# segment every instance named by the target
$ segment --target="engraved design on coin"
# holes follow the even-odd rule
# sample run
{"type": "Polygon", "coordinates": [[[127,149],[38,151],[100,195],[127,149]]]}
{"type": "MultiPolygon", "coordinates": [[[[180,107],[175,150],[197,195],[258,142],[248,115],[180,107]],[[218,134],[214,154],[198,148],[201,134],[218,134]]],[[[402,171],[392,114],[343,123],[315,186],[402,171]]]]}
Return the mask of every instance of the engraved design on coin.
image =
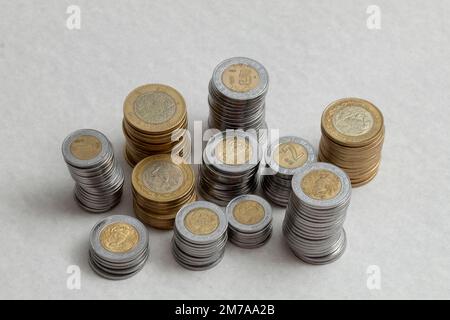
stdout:
{"type": "Polygon", "coordinates": [[[192,233],[198,235],[207,235],[212,233],[218,228],[219,224],[219,218],[215,212],[209,209],[205,208],[198,208],[189,212],[184,219],[184,223],[187,229],[192,233]]]}
{"type": "Polygon", "coordinates": [[[151,92],[142,95],[136,98],[134,106],[135,114],[143,121],[150,124],[160,124],[165,122],[169,120],[173,117],[176,112],[176,102],[171,96],[164,92],[151,92]]]}
{"type": "Polygon", "coordinates": [[[147,188],[153,192],[160,193],[170,193],[175,191],[182,186],[183,182],[183,173],[180,167],[170,162],[164,161],[155,161],[149,165],[145,168],[142,174],[142,179],[144,184],[147,188]]]}
{"type": "Polygon", "coordinates": [[[89,160],[94,158],[99,155],[102,149],[102,145],[99,139],[93,136],[87,135],[81,135],[72,142],[70,146],[70,150],[73,156],[80,160],[89,160]]]}
{"type": "Polygon", "coordinates": [[[236,205],[233,211],[233,215],[236,220],[237,221],[242,224],[249,225],[253,225],[261,222],[265,215],[264,207],[259,203],[253,200],[245,200],[247,201],[242,201],[236,205]]]}
{"type": "Polygon", "coordinates": [[[283,143],[276,147],[274,151],[274,159],[276,163],[280,166],[285,168],[292,169],[300,167],[304,165],[308,159],[308,153],[305,148],[305,147],[297,143],[287,142],[288,143],[283,143]]]}
{"type": "Polygon", "coordinates": [[[221,162],[228,165],[239,165],[248,163],[252,158],[253,152],[253,148],[250,143],[249,140],[241,137],[227,137],[218,143],[216,147],[215,152],[217,159],[221,162]]]}
{"type": "Polygon", "coordinates": [[[370,112],[360,106],[354,105],[350,105],[344,107],[340,110],[336,112],[332,120],[333,124],[337,131],[344,135],[351,136],[359,136],[364,134],[368,132],[372,127],[374,123],[374,119],[370,112]]]}
{"type": "Polygon", "coordinates": [[[240,63],[231,65],[225,69],[222,75],[222,81],[225,86],[229,89],[233,91],[242,93],[247,92],[257,87],[260,81],[260,77],[256,69],[248,65],[240,63]]]}
{"type": "Polygon", "coordinates": [[[100,242],[103,248],[108,251],[115,253],[123,253],[127,252],[131,250],[136,246],[139,241],[139,234],[135,228],[135,227],[127,223],[117,222],[106,226],[102,231],[100,235],[100,242]]]}
{"type": "Polygon", "coordinates": [[[309,197],[318,200],[327,200],[335,198],[341,190],[342,186],[340,179],[337,175],[332,172],[328,170],[320,169],[322,170],[314,170],[310,172],[302,179],[301,183],[301,187],[304,193],[309,197]]]}

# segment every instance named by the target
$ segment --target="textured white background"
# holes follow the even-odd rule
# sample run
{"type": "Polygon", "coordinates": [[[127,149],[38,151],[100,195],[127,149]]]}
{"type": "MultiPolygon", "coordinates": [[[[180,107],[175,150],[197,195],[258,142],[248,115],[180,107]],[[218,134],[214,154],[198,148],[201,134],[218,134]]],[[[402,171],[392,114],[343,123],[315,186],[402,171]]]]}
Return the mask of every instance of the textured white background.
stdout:
{"type": "Polygon", "coordinates": [[[0,167],[0,248],[0,298],[219,298],[345,298],[449,298],[450,287],[450,204],[450,141],[449,134],[450,112],[450,3],[446,1],[238,1],[234,0],[220,1],[12,1],[0,0],[0,167]],[[92,224],[111,213],[95,216],[81,211],[72,199],[73,184],[60,153],[61,142],[68,133],[79,128],[92,127],[104,132],[114,144],[117,155],[128,174],[123,201],[112,213],[132,214],[129,172],[121,154],[124,141],[121,130],[122,102],[129,91],[138,85],[154,82],[171,84],[185,96],[191,120],[207,120],[207,85],[215,65],[223,59],[237,55],[251,57],[263,63],[269,71],[271,81],[267,101],[267,120],[270,127],[281,129],[281,134],[301,135],[317,146],[320,136],[320,117],[324,107],[334,99],[355,95],[373,101],[384,113],[387,130],[381,172],[371,184],[355,190],[346,223],[349,245],[344,256],[336,263],[320,267],[306,265],[295,259],[283,242],[280,228],[284,212],[275,209],[274,236],[264,248],[248,251],[229,245],[223,263],[208,272],[190,272],[179,267],[169,253],[171,233],[150,229],[151,259],[141,273],[128,281],[114,282],[104,280],[93,273],[87,263],[88,237],[92,224]],[[382,30],[374,31],[366,28],[366,8],[373,3],[382,9],[382,30]],[[71,4],[80,5],[82,12],[81,30],[70,31],[66,27],[66,9],[71,4]],[[66,267],[73,263],[82,269],[81,290],[70,291],[66,287],[66,267]],[[370,264],[381,267],[382,290],[368,290],[366,269],[370,264]]]}

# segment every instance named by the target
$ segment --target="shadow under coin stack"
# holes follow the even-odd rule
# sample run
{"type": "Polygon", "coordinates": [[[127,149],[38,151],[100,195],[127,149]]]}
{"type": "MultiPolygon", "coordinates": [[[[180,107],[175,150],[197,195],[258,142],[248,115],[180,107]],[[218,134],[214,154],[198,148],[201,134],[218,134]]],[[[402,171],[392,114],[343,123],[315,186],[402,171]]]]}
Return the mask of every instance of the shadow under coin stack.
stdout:
{"type": "Polygon", "coordinates": [[[212,268],[222,260],[224,254],[227,241],[227,219],[225,214],[220,207],[212,203],[204,201],[199,201],[184,206],[178,213],[175,221],[174,232],[172,243],[172,252],[175,259],[181,266],[191,270],[204,270],[212,268]]]}
{"type": "Polygon", "coordinates": [[[303,167],[295,174],[292,180],[292,186],[293,190],[283,223],[283,232],[289,246],[295,255],[306,263],[319,265],[330,263],[336,260],[344,253],[346,246],[346,237],[343,225],[351,196],[351,183],[345,172],[332,164],[324,163],[314,163],[303,167]]]}
{"type": "Polygon", "coordinates": [[[147,157],[137,164],[133,170],[132,177],[132,187],[134,199],[134,210],[137,217],[143,222],[153,227],[161,229],[171,229],[178,210],[184,205],[196,200],[194,172],[190,165],[185,163],[180,157],[163,154],[147,157]]]}
{"type": "Polygon", "coordinates": [[[144,266],[149,256],[149,242],[148,233],[146,227],[136,219],[125,215],[113,215],[98,222],[91,231],[90,239],[89,262],[91,267],[96,273],[105,278],[113,280],[120,280],[128,278],[139,272],[144,266]]]}
{"type": "Polygon", "coordinates": [[[190,146],[187,140],[183,139],[184,130],[179,129],[187,129],[187,118],[186,105],[184,100],[180,93],[173,88],[160,84],[149,84],[137,88],[128,95],[124,103],[123,132],[126,138],[125,157],[128,163],[133,166],[145,157],[156,154],[176,154],[186,159],[190,156],[190,146]]]}
{"type": "Polygon", "coordinates": [[[261,197],[254,195],[242,195],[232,200],[228,205],[226,209],[226,213],[229,225],[228,230],[228,236],[231,242],[240,247],[249,249],[259,247],[265,244],[270,239],[272,232],[272,209],[269,203],[261,197]]]}
{"type": "Polygon", "coordinates": [[[253,134],[237,130],[230,130],[232,131],[221,132],[213,136],[208,142],[203,153],[203,164],[200,168],[199,177],[199,193],[207,200],[222,206],[226,206],[228,202],[237,196],[254,192],[257,187],[258,181],[257,174],[260,161],[260,153],[257,140],[253,134]]]}
{"type": "Polygon", "coordinates": [[[347,172],[354,188],[365,184],[371,181],[376,175],[380,165],[382,148],[384,139],[385,128],[382,114],[379,109],[369,102],[365,100],[352,98],[338,100],[329,105],[325,110],[323,114],[321,123],[322,135],[318,160],[335,164],[347,172]]]}
{"type": "Polygon", "coordinates": [[[124,181],[124,174],[122,169],[115,159],[112,145],[106,137],[101,133],[95,130],[89,129],[81,129],[70,134],[64,141],[62,145],[62,150],[63,156],[72,177],[75,181],[75,198],[80,206],[87,211],[95,213],[100,213],[105,212],[111,209],[119,203],[121,199],[124,181]]]}
{"type": "Polygon", "coordinates": [[[251,59],[242,57],[235,57],[221,62],[215,69],[211,80],[209,84],[209,95],[208,99],[210,108],[209,123],[209,128],[216,128],[222,131],[228,129],[242,129],[246,131],[250,129],[256,130],[255,135],[261,129],[267,129],[267,125],[265,121],[265,96],[267,92],[269,80],[267,70],[259,63],[251,59]]]}
{"type": "Polygon", "coordinates": [[[286,207],[292,190],[291,185],[291,180],[296,170],[306,165],[316,161],[316,156],[313,148],[311,144],[305,140],[298,137],[290,136],[282,137],[271,144],[267,150],[265,156],[266,167],[268,169],[262,177],[261,187],[268,199],[274,203],[282,207],[286,207]]]}

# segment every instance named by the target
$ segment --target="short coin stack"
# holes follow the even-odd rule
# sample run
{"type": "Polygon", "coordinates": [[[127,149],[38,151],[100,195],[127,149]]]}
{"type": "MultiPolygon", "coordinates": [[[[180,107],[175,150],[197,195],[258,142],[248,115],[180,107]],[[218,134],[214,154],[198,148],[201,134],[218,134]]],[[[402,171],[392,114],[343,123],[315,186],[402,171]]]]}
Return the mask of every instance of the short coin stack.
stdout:
{"type": "Polygon", "coordinates": [[[260,151],[256,137],[252,134],[238,130],[231,130],[216,134],[208,141],[203,154],[203,164],[200,169],[199,180],[199,193],[207,200],[222,206],[226,206],[230,200],[239,195],[251,193],[256,189],[258,182],[257,174],[260,160],[260,151]]]}
{"type": "Polygon", "coordinates": [[[194,172],[190,165],[186,164],[182,158],[165,154],[160,155],[154,155],[146,158],[137,164],[133,170],[132,177],[132,187],[134,199],[134,210],[137,217],[145,223],[153,227],[161,229],[171,229],[178,211],[184,204],[196,201],[194,172]]]}
{"type": "Polygon", "coordinates": [[[291,185],[291,180],[296,170],[306,165],[316,161],[316,156],[312,145],[307,141],[301,138],[293,136],[285,136],[273,142],[268,148],[265,155],[265,161],[268,170],[262,179],[261,187],[268,199],[279,206],[286,207],[292,190],[291,185]]]}
{"type": "Polygon", "coordinates": [[[173,88],[160,84],[149,84],[137,88],[128,95],[124,103],[124,107],[123,132],[126,139],[125,156],[129,164],[133,166],[145,157],[156,154],[177,154],[187,159],[190,154],[190,146],[187,139],[184,136],[184,131],[187,127],[187,115],[185,102],[181,94],[173,88]]]}
{"type": "Polygon", "coordinates": [[[98,222],[91,231],[90,240],[89,261],[92,268],[97,274],[108,279],[115,280],[119,280],[128,278],[139,272],[144,266],[149,256],[149,242],[148,233],[144,225],[136,219],[128,216],[120,215],[113,215],[98,222]]]}
{"type": "Polygon", "coordinates": [[[369,102],[365,100],[354,98],[349,98],[336,101],[329,105],[325,110],[323,114],[321,123],[322,137],[320,144],[319,161],[329,162],[334,164],[345,170],[349,176],[354,187],[360,186],[365,184],[372,180],[377,174],[380,164],[385,129],[384,125],[383,116],[379,109],[369,102]]]}
{"type": "Polygon", "coordinates": [[[351,183],[345,172],[332,164],[324,163],[314,163],[303,167],[293,176],[292,183],[293,189],[283,224],[283,231],[288,244],[296,256],[305,262],[312,264],[327,264],[336,260],[344,253],[346,246],[346,237],[343,225],[351,196],[351,183]]]}
{"type": "Polygon", "coordinates": [[[232,200],[227,206],[226,211],[229,225],[228,234],[230,241],[236,245],[243,248],[256,248],[262,246],[270,239],[272,232],[272,209],[269,203],[261,197],[254,195],[242,195],[232,200]]]}
{"type": "Polygon", "coordinates": [[[178,212],[175,223],[174,230],[174,235],[172,243],[172,250],[175,260],[182,266],[188,269],[195,270],[205,270],[213,267],[219,263],[222,259],[224,254],[227,241],[227,221],[226,216],[220,207],[212,203],[204,201],[198,201],[185,206],[178,212]]]}
{"type": "Polygon", "coordinates": [[[122,169],[115,159],[112,146],[108,139],[101,133],[95,130],[89,129],[81,129],[70,134],[64,141],[62,145],[62,150],[63,156],[72,177],[76,181],[75,190],[75,198],[80,206],[84,209],[90,212],[97,213],[106,212],[115,206],[120,202],[122,194],[124,179],[124,174],[122,169]]]}
{"type": "Polygon", "coordinates": [[[210,109],[209,126],[220,130],[231,129],[242,129],[246,130],[251,129],[258,130],[267,128],[265,120],[265,96],[267,92],[269,79],[266,69],[258,62],[249,58],[239,57],[235,57],[221,62],[215,69],[209,85],[209,103],[210,109]]]}

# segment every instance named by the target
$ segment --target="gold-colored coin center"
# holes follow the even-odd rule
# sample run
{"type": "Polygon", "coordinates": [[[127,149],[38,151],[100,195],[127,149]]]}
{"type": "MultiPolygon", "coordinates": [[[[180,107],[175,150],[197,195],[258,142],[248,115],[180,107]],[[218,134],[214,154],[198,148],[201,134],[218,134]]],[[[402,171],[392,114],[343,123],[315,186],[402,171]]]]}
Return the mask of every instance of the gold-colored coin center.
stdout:
{"type": "Polygon", "coordinates": [[[125,253],[131,250],[136,246],[139,241],[139,234],[135,227],[127,223],[117,222],[112,224],[108,225],[101,231],[100,236],[100,242],[103,248],[108,251],[115,253],[125,253]]]}
{"type": "Polygon", "coordinates": [[[219,218],[215,212],[209,209],[205,208],[198,208],[194,209],[187,214],[184,220],[185,227],[192,233],[196,235],[207,235],[212,233],[218,228],[219,224],[219,218]]]}
{"type": "Polygon", "coordinates": [[[184,176],[182,171],[180,167],[173,163],[168,161],[155,161],[148,165],[144,170],[142,174],[142,180],[144,184],[147,188],[153,192],[160,193],[170,193],[175,191],[181,187],[184,180],[184,176]]]}
{"type": "Polygon", "coordinates": [[[332,121],[333,121],[333,125],[339,133],[349,136],[359,136],[364,134],[368,132],[372,128],[374,124],[374,120],[372,115],[369,111],[362,107],[357,105],[348,105],[337,111],[334,115],[332,121]]]}
{"type": "Polygon", "coordinates": [[[225,86],[229,89],[233,91],[242,93],[247,92],[257,87],[260,81],[260,77],[258,71],[254,68],[248,65],[244,64],[233,64],[226,68],[222,74],[222,81],[225,86]]]}
{"type": "Polygon", "coordinates": [[[80,160],[89,160],[94,158],[99,155],[102,149],[102,145],[99,139],[93,136],[87,135],[81,135],[72,142],[70,146],[70,150],[73,156],[80,160]]]}
{"type": "Polygon", "coordinates": [[[147,123],[152,124],[160,124],[166,122],[172,118],[176,112],[177,107],[175,100],[171,96],[164,92],[154,91],[156,92],[151,92],[141,95],[135,100],[134,107],[135,113],[139,119],[147,123]]]}
{"type": "Polygon", "coordinates": [[[319,170],[314,170],[310,172],[304,176],[301,182],[301,187],[304,193],[309,197],[318,200],[327,200],[335,198],[341,190],[342,186],[340,179],[337,175],[332,172],[328,170],[321,169],[319,170]]]}
{"type": "Polygon", "coordinates": [[[233,211],[233,215],[236,220],[237,221],[242,224],[249,225],[253,225],[258,223],[264,219],[265,213],[263,206],[259,203],[253,200],[246,200],[242,201],[236,205],[233,211]]]}
{"type": "Polygon", "coordinates": [[[292,142],[283,143],[278,145],[274,151],[274,159],[277,164],[282,167],[290,169],[298,168],[304,165],[308,158],[308,153],[304,146],[297,143],[292,142]]]}
{"type": "Polygon", "coordinates": [[[215,152],[217,159],[221,162],[228,165],[239,165],[248,163],[252,157],[253,153],[253,149],[248,139],[243,138],[239,137],[228,137],[219,142],[219,143],[216,147],[215,152]]]}

